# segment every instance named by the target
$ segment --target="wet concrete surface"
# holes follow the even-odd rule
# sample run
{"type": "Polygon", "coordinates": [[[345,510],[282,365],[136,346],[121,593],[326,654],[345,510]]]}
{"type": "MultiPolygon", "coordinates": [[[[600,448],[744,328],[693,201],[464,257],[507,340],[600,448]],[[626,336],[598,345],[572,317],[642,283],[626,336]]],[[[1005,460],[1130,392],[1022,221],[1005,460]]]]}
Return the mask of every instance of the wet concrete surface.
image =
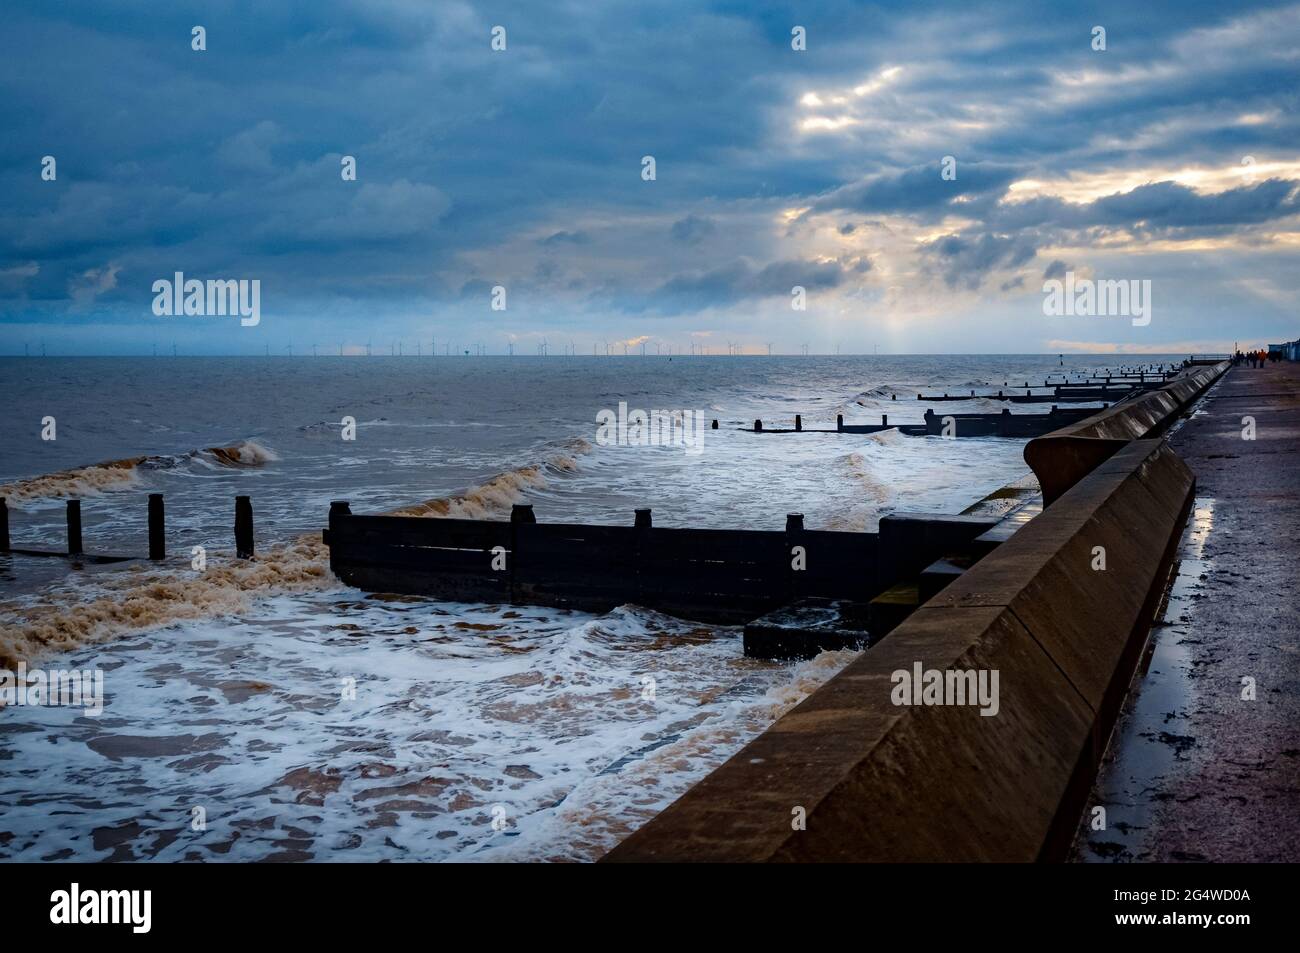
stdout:
{"type": "Polygon", "coordinates": [[[1232,368],[1169,440],[1197,476],[1196,501],[1180,546],[1169,596],[1100,772],[1075,845],[1074,858],[1080,861],[1300,861],[1300,613],[1296,600],[1300,563],[1300,364],[1282,363],[1259,369],[1232,368]]]}

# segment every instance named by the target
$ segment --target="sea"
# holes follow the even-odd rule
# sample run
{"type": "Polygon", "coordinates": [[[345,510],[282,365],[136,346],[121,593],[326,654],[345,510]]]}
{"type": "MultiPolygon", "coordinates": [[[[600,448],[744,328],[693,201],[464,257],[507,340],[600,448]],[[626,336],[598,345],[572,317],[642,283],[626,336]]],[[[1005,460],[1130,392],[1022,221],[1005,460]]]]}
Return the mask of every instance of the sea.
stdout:
{"type": "MultiPolygon", "coordinates": [[[[850,662],[854,652],[828,652],[804,663],[744,659],[739,629],[673,618],[630,604],[601,615],[528,606],[465,604],[350,589],[332,577],[321,535],[331,501],[348,500],[353,512],[503,520],[514,503],[531,504],[538,521],[631,525],[635,508],[651,508],[655,525],[781,530],[789,513],[803,513],[806,527],[864,533],[891,511],[958,512],[1027,473],[1022,441],[829,433],[753,433],[751,427],[833,429],[836,423],[919,423],[927,406],[942,412],[1043,413],[1048,407],[977,398],[936,405],[917,400],[918,393],[977,393],[1138,364],[1135,359],[1091,355],[438,357],[0,358],[0,495],[6,499],[13,547],[63,548],[66,499],[80,499],[87,553],[146,554],[147,494],[164,494],[169,560],[103,564],[0,554],[0,671],[102,673],[103,709],[11,702],[0,709],[0,860],[594,861],[850,662]],[[695,448],[601,440],[598,420],[624,410],[699,415],[711,423],[695,448]],[[256,529],[256,559],[234,559],[234,497],[251,497],[256,529]]],[[[1177,358],[1143,354],[1143,365],[1177,358]]]]}

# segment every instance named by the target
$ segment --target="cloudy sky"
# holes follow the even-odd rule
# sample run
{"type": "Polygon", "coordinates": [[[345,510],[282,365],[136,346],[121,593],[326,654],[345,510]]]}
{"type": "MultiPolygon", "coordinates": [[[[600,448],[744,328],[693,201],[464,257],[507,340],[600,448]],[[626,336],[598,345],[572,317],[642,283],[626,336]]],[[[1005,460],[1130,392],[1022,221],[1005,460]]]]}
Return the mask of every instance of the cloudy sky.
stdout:
{"type": "Polygon", "coordinates": [[[654,347],[833,352],[1207,351],[1300,337],[1300,82],[1300,4],[1160,2],[1090,4],[655,2],[498,3],[356,0],[147,4],[128,0],[9,2],[0,50],[0,352],[103,353],[272,353],[428,347],[535,350],[654,347]],[[248,328],[229,318],[154,316],[152,282],[180,271],[187,277],[261,280],[261,324],[248,328]],[[1070,271],[1080,278],[1151,280],[1153,320],[1043,315],[1044,280],[1070,271]],[[356,157],[356,181],[342,179],[341,157],[356,157]],[[491,310],[492,287],[506,288],[506,310],[491,310]],[[792,309],[793,286],[807,288],[806,311],[792,309]],[[191,49],[194,26],[206,29],[206,51],[191,49]],[[493,27],[505,27],[506,50],[491,49],[493,27]],[[793,27],[806,30],[806,51],[792,50],[793,27]],[[43,157],[54,156],[56,179],[42,178],[43,157]],[[643,156],[654,156],[655,179],[643,179],[643,156]],[[1105,28],[1105,51],[1093,49],[1095,26],[1105,28]],[[942,176],[944,156],[955,159],[956,178],[942,176]]]}

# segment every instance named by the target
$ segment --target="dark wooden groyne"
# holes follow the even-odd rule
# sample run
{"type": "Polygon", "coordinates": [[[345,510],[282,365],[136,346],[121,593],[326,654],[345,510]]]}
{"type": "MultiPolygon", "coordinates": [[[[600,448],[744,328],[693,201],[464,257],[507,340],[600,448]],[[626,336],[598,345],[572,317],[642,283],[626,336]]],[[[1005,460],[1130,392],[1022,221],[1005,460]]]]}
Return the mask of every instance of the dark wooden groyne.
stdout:
{"type": "Polygon", "coordinates": [[[323,539],[329,545],[331,570],[344,582],[365,589],[435,596],[445,600],[539,605],[602,612],[629,602],[686,618],[728,624],[744,623],[776,607],[809,596],[869,599],[891,572],[881,559],[878,534],[805,530],[802,515],[789,514],[784,531],[690,529],[653,526],[651,510],[638,510],[632,526],[537,523],[530,506],[516,505],[509,521],[357,515],[346,502],[334,502],[323,539]]]}
{"type": "Polygon", "coordinates": [[[1096,408],[1064,408],[1053,406],[1047,414],[1012,414],[1008,408],[996,413],[968,413],[942,414],[930,409],[925,410],[922,423],[890,424],[888,415],[882,415],[880,424],[846,424],[842,415],[838,415],[835,429],[803,427],[802,415],[796,415],[794,428],[774,428],[765,426],[762,420],[756,420],[753,428],[741,428],[749,432],[775,434],[802,433],[828,433],[871,434],[893,429],[907,436],[999,437],[1024,439],[1049,433],[1069,424],[1084,420],[1096,413],[1096,408]]]}
{"type": "MultiPolygon", "coordinates": [[[[0,497],[0,553],[20,556],[69,558],[80,562],[96,564],[110,564],[142,559],[161,561],[167,558],[164,497],[162,493],[151,493],[148,497],[147,555],[114,553],[86,553],[83,541],[81,499],[66,500],[66,544],[63,550],[12,544],[10,529],[10,515],[7,498],[0,497]]],[[[234,532],[237,558],[250,559],[254,557],[254,527],[251,497],[243,495],[235,497],[235,517],[234,532]]]]}
{"type": "Polygon", "coordinates": [[[1022,393],[1001,389],[995,392],[978,392],[972,389],[967,394],[953,394],[946,392],[941,395],[917,394],[917,400],[928,402],[957,402],[981,399],[1020,404],[1035,403],[1079,403],[1114,402],[1137,392],[1160,387],[1160,383],[1104,384],[1065,384],[1047,387],[1045,393],[1034,393],[1035,388],[1028,388],[1022,393]]]}
{"type": "Polygon", "coordinates": [[[805,530],[801,514],[788,514],[784,531],[692,529],[653,526],[651,510],[638,510],[632,527],[538,523],[529,505],[515,505],[510,522],[354,514],[346,501],[335,501],[322,539],[329,546],[331,571],[345,583],[367,590],[429,596],[449,601],[524,604],[604,613],[628,602],[687,619],[731,625],[745,624],[745,654],[765,658],[807,658],[826,648],[860,647],[884,636],[933,592],[1008,538],[1023,523],[1015,511],[991,516],[895,513],[881,517],[878,533],[805,530]]]}

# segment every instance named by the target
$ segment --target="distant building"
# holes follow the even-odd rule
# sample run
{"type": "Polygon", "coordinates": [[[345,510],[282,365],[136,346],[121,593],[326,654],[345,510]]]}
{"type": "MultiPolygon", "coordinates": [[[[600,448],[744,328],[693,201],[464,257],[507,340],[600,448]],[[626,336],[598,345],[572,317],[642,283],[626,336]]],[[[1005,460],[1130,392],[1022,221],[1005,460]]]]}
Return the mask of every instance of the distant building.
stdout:
{"type": "Polygon", "coordinates": [[[1270,356],[1277,354],[1279,359],[1294,361],[1300,360],[1300,338],[1294,341],[1277,344],[1272,344],[1268,345],[1268,349],[1270,356]]]}

